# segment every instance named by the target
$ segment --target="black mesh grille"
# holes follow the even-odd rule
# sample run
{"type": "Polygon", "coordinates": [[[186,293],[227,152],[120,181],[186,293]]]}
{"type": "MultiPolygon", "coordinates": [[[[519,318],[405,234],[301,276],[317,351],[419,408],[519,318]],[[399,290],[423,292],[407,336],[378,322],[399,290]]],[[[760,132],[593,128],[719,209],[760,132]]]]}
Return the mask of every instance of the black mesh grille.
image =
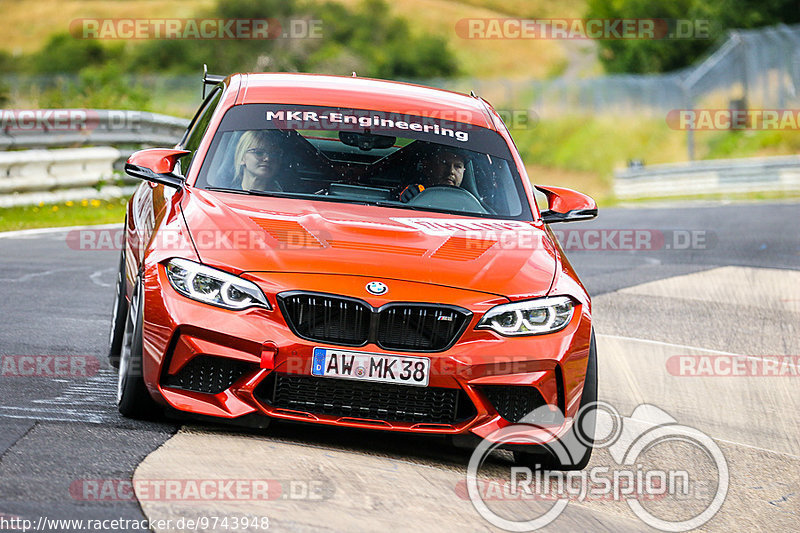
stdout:
{"type": "Polygon", "coordinates": [[[500,416],[513,423],[517,423],[526,415],[545,404],[544,399],[536,388],[532,386],[486,386],[481,389],[500,416]]]}
{"type": "Polygon", "coordinates": [[[284,297],[282,301],[287,321],[292,329],[302,338],[337,344],[361,346],[367,342],[369,333],[371,309],[364,304],[351,300],[322,295],[297,294],[284,297]]]}
{"type": "Polygon", "coordinates": [[[332,295],[301,293],[279,294],[279,302],[288,324],[297,335],[308,340],[351,346],[362,346],[371,341],[386,349],[410,351],[443,351],[453,344],[469,321],[470,313],[464,309],[432,304],[393,304],[385,306],[379,312],[364,302],[332,295]]]}
{"type": "Polygon", "coordinates": [[[163,384],[168,387],[198,392],[214,394],[221,392],[227,389],[247,372],[253,365],[240,361],[223,358],[200,355],[192,359],[175,375],[168,375],[163,384]]]}
{"type": "Polygon", "coordinates": [[[391,422],[451,424],[474,416],[475,410],[465,393],[459,389],[419,387],[328,378],[322,378],[275,373],[255,391],[259,399],[275,407],[295,410],[316,414],[382,420],[391,422]]]}
{"type": "Polygon", "coordinates": [[[464,325],[467,317],[464,313],[453,309],[429,306],[397,305],[382,310],[380,314],[377,341],[381,348],[422,351],[430,351],[443,350],[453,341],[464,325]]]}

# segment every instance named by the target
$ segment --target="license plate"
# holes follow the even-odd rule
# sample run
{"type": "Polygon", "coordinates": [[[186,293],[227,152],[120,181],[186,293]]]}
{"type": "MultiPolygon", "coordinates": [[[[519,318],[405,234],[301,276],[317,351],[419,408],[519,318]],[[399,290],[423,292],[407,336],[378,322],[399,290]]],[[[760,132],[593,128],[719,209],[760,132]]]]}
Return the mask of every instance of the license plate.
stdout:
{"type": "Polygon", "coordinates": [[[312,375],[318,376],[418,386],[427,386],[429,381],[430,358],[346,351],[315,347],[313,352],[312,375]]]}

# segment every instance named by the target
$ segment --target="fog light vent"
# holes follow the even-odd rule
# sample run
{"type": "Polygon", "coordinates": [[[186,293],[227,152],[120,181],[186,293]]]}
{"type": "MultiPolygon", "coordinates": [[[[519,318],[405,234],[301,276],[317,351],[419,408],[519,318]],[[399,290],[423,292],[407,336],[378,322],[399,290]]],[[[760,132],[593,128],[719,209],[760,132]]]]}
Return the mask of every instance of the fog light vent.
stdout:
{"type": "Polygon", "coordinates": [[[167,387],[211,394],[215,394],[225,391],[255,365],[231,359],[202,355],[198,355],[183,366],[177,374],[167,376],[163,384],[167,387]]]}
{"type": "MultiPolygon", "coordinates": [[[[545,401],[536,387],[530,386],[485,386],[480,388],[500,416],[512,423],[520,422],[524,417],[539,407],[545,405],[545,401]]],[[[537,422],[534,420],[529,422],[537,422]]]]}

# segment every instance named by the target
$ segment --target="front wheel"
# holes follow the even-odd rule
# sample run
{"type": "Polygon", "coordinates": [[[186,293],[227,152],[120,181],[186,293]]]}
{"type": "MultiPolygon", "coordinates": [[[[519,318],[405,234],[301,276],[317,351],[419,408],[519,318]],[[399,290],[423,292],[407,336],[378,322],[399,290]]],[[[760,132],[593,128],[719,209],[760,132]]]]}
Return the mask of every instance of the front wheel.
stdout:
{"type": "Polygon", "coordinates": [[[592,331],[587,368],[581,400],[577,415],[570,430],[557,441],[541,446],[537,446],[537,453],[514,451],[515,462],[533,469],[538,468],[546,470],[582,470],[588,465],[593,449],[596,421],[596,408],[598,393],[597,362],[596,345],[594,331],[592,331]]]}
{"type": "Polygon", "coordinates": [[[126,293],[126,266],[125,249],[123,248],[120,254],[115,286],[115,297],[112,312],[108,359],[110,364],[113,368],[119,368],[122,346],[128,315],[128,303],[126,293]]]}
{"type": "Polygon", "coordinates": [[[117,395],[117,405],[120,413],[125,417],[139,419],[149,419],[154,417],[158,410],[158,406],[153,400],[147,390],[143,375],[143,343],[142,339],[144,296],[141,275],[137,278],[127,315],[119,361],[117,395]]]}

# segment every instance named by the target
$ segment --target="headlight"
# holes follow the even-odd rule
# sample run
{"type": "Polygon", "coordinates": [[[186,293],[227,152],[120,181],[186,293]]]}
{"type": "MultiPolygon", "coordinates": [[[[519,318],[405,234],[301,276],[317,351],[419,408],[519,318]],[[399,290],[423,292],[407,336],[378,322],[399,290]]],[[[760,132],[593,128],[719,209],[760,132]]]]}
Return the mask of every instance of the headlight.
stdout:
{"type": "Polygon", "coordinates": [[[166,266],[167,277],[175,290],[186,297],[209,304],[234,310],[240,310],[254,306],[272,309],[262,291],[256,284],[223,271],[184,259],[176,258],[170,260],[166,266]]]}
{"type": "Polygon", "coordinates": [[[523,335],[534,335],[550,333],[563,329],[569,322],[573,314],[574,306],[572,299],[566,296],[550,297],[499,305],[489,310],[478,324],[476,328],[491,329],[502,335],[510,336],[523,335]]]}

